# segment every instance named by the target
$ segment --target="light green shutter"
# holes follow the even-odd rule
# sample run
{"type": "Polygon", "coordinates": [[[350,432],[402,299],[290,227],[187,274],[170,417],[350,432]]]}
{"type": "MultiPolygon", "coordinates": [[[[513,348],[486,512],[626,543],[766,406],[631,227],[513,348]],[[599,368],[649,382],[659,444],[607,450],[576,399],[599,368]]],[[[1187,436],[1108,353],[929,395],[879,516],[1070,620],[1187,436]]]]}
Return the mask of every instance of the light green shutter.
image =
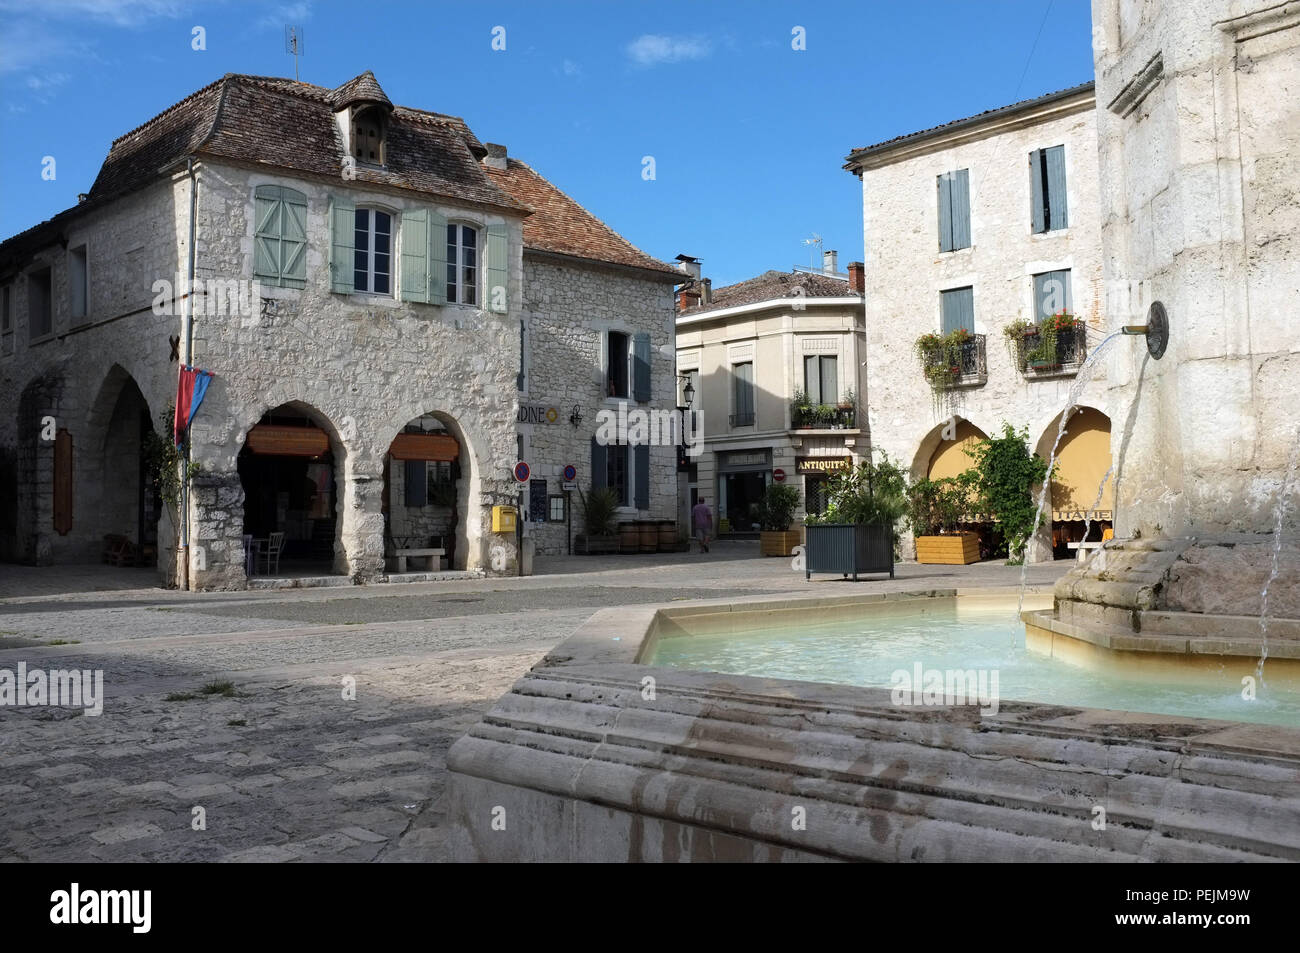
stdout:
{"type": "Polygon", "coordinates": [[[428,216],[428,263],[429,293],[428,302],[434,304],[442,304],[446,303],[447,277],[447,222],[445,216],[435,210],[430,210],[428,216]]]}
{"type": "Polygon", "coordinates": [[[279,284],[280,273],[279,269],[282,208],[279,186],[261,185],[255,189],[254,277],[266,279],[271,283],[279,284]]]}
{"type": "Polygon", "coordinates": [[[430,239],[428,232],[428,211],[423,209],[405,211],[401,217],[401,262],[400,295],[402,300],[427,303],[429,299],[429,273],[430,239]]]}
{"type": "Polygon", "coordinates": [[[306,243],[307,199],[305,195],[292,189],[281,188],[281,219],[280,282],[283,287],[305,288],[306,243]]]}
{"type": "Polygon", "coordinates": [[[487,256],[488,260],[487,275],[487,309],[498,312],[508,311],[507,291],[508,281],[508,261],[507,257],[508,241],[507,225],[499,224],[489,225],[487,232],[487,256]]]}
{"type": "Polygon", "coordinates": [[[355,206],[343,200],[332,198],[330,202],[330,223],[331,233],[330,258],[331,292],[350,295],[354,289],[355,252],[354,245],[355,223],[355,206]]]}

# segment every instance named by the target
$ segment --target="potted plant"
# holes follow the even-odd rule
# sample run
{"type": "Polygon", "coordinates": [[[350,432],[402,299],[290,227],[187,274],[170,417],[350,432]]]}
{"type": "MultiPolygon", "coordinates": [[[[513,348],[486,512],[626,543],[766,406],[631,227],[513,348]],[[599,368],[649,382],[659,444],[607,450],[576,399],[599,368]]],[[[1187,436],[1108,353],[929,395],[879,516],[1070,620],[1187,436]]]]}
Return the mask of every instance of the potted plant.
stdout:
{"type": "Polygon", "coordinates": [[[907,512],[906,481],[902,470],[883,454],[879,464],[867,459],[855,469],[836,474],[829,481],[826,507],[823,514],[805,517],[805,563],[806,579],[814,572],[837,572],[855,579],[862,572],[888,572],[893,579],[895,525],[907,512]]]}
{"type": "Polygon", "coordinates": [[[805,391],[801,388],[796,388],[791,401],[791,413],[792,425],[798,429],[811,429],[813,424],[812,417],[812,408],[805,391]]]}
{"type": "Polygon", "coordinates": [[[974,336],[962,327],[945,334],[929,333],[921,335],[913,345],[923,370],[924,375],[931,386],[937,390],[946,390],[959,382],[962,375],[962,359],[964,347],[974,336]]]}
{"type": "Polygon", "coordinates": [[[613,488],[591,488],[585,495],[579,487],[580,500],[582,505],[584,533],[574,538],[574,553],[590,555],[617,553],[621,547],[617,531],[617,520],[618,498],[613,488]]]}
{"type": "Polygon", "coordinates": [[[837,410],[833,405],[827,404],[821,404],[816,407],[814,412],[817,427],[824,429],[833,429],[837,421],[837,410]]]}
{"type": "Polygon", "coordinates": [[[1023,562],[1028,541],[1035,530],[1037,507],[1034,489],[1050,478],[1047,462],[1028,448],[1028,428],[1017,431],[1009,424],[1004,424],[1002,435],[977,442],[972,449],[978,475],[972,504],[977,510],[997,522],[997,528],[1006,544],[1008,563],[1014,565],[1023,562]]]}
{"type": "Polygon", "coordinates": [[[979,561],[979,534],[960,530],[960,525],[969,519],[977,476],[975,470],[968,470],[956,478],[924,479],[914,482],[908,490],[909,519],[916,545],[917,562],[927,564],[950,564],[963,565],[979,561]]]}
{"type": "Polygon", "coordinates": [[[760,538],[760,551],[763,556],[783,556],[790,555],[794,547],[799,545],[801,534],[797,529],[791,530],[791,524],[800,501],[799,491],[793,486],[785,483],[773,483],[768,486],[764,497],[759,506],[760,538]]]}

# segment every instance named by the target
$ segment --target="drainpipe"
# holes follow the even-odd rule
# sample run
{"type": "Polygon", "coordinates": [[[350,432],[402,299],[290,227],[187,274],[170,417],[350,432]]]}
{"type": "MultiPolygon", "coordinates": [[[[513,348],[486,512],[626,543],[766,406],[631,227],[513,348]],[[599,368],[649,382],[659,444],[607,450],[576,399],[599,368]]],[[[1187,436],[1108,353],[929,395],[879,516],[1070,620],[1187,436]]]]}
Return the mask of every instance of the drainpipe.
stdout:
{"type": "MultiPolygon", "coordinates": [[[[197,183],[194,171],[194,159],[191,155],[186,161],[190,184],[187,281],[184,303],[183,350],[183,363],[190,366],[193,362],[192,332],[193,328],[193,294],[196,264],[196,231],[197,183]]],[[[189,538],[189,495],[188,482],[191,454],[191,445],[187,434],[182,469],[180,508],[180,537],[181,574],[180,589],[189,591],[190,581],[188,544],[189,538]]]]}

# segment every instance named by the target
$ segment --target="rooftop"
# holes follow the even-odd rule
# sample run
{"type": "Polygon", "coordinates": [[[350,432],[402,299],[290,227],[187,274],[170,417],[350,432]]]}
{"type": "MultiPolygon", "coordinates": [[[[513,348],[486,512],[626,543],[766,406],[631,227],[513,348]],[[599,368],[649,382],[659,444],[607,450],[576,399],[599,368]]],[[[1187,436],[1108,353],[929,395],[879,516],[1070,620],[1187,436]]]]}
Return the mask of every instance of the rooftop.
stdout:
{"type": "Polygon", "coordinates": [[[770,270],[754,278],[713,289],[711,303],[687,308],[678,312],[678,317],[693,315],[772,300],[786,299],[800,295],[811,298],[839,298],[857,296],[856,292],[851,291],[846,280],[809,272],[770,270]]]}

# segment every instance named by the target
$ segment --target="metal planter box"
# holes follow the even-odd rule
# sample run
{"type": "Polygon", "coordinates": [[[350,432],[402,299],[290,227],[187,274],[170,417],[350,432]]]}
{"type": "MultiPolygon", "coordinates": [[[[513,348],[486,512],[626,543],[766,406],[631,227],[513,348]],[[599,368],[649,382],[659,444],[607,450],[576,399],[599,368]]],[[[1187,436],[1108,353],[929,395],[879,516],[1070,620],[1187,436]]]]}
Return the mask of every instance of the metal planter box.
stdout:
{"type": "Polygon", "coordinates": [[[887,573],[894,579],[893,538],[892,527],[861,524],[806,525],[805,556],[806,579],[814,572],[839,573],[845,576],[851,575],[856,582],[859,573],[887,573]]]}

